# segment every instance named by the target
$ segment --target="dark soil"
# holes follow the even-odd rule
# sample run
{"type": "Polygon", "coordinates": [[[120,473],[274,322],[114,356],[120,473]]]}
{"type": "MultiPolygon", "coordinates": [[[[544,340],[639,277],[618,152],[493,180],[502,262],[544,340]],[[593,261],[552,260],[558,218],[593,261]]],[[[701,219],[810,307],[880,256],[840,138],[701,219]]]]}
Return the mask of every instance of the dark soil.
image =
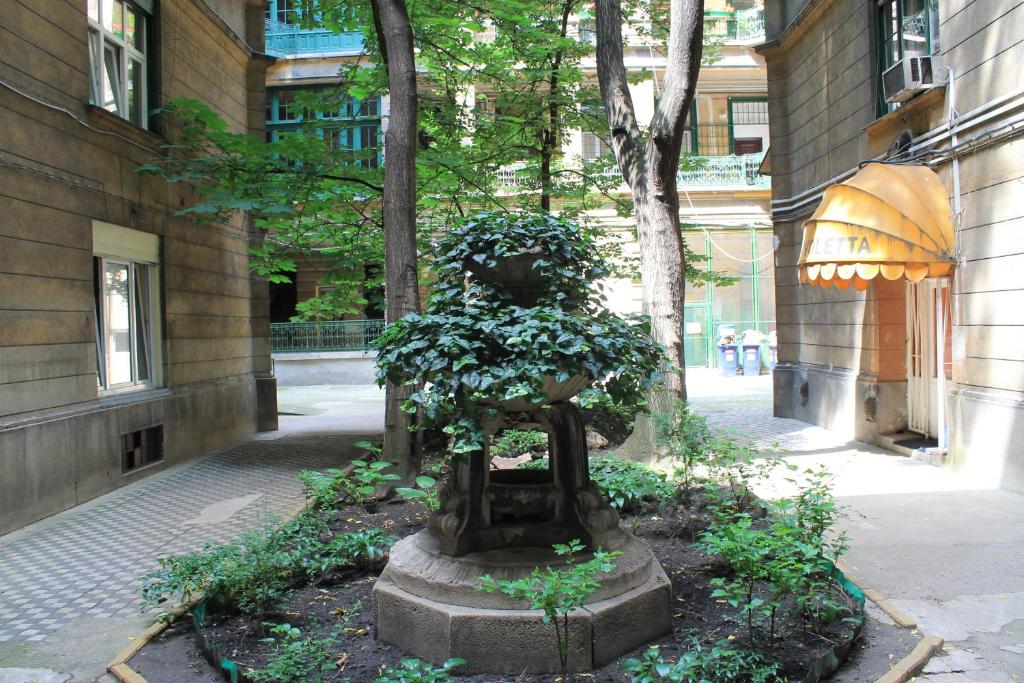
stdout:
{"type": "MultiPolygon", "coordinates": [[[[338,634],[337,654],[340,670],[327,680],[373,682],[382,666],[395,664],[409,654],[373,639],[371,590],[379,572],[361,572],[342,575],[290,592],[278,612],[254,618],[221,615],[210,618],[205,631],[224,656],[230,657],[244,668],[265,666],[273,646],[261,640],[267,636],[263,622],[286,623],[299,627],[304,635],[326,635],[342,626],[338,634]]],[[[689,635],[697,632],[706,643],[729,638],[743,645],[747,631],[733,608],[710,596],[709,580],[727,569],[699,551],[691,542],[702,526],[699,516],[682,511],[624,515],[623,526],[649,543],[673,585],[673,631],[657,642],[665,659],[675,660],[688,649],[689,635]]],[[[142,649],[130,663],[152,683],[212,682],[218,680],[210,665],[204,669],[188,618],[142,649]]],[[[836,643],[848,640],[852,627],[838,622],[821,635],[807,634],[799,622],[781,623],[778,630],[787,636],[776,644],[773,654],[790,677],[800,681],[810,663],[836,643]]],[[[345,507],[338,518],[337,531],[383,527],[399,537],[421,529],[429,513],[416,503],[395,502],[379,505],[373,513],[345,507]]],[[[549,683],[555,675],[511,676],[480,674],[452,677],[453,681],[480,683],[549,683]]],[[[629,680],[620,670],[621,660],[643,654],[641,648],[579,680],[599,682],[620,682],[629,680]]]]}

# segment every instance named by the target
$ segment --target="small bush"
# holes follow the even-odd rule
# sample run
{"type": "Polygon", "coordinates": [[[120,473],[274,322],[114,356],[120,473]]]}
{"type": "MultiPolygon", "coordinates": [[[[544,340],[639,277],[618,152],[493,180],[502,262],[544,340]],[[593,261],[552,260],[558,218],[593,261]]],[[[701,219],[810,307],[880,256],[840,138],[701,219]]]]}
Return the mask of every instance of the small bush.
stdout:
{"type": "Polygon", "coordinates": [[[567,681],[569,633],[569,615],[571,611],[583,605],[587,597],[599,589],[601,585],[596,576],[612,571],[615,567],[613,559],[622,553],[596,550],[589,561],[575,564],[575,556],[585,548],[579,539],[573,539],[567,544],[557,544],[553,546],[557,555],[566,557],[567,567],[558,569],[547,568],[543,570],[536,567],[528,578],[516,580],[496,580],[488,575],[481,576],[479,589],[488,592],[500,591],[515,600],[529,602],[530,608],[544,610],[544,622],[554,626],[560,660],[562,681],[567,681]]]}
{"type": "Polygon", "coordinates": [[[452,658],[448,660],[440,667],[436,667],[429,663],[413,658],[408,658],[400,661],[398,667],[385,667],[374,683],[443,683],[450,680],[450,670],[466,662],[460,658],[452,658]]]}
{"type": "Polygon", "coordinates": [[[721,556],[728,562],[732,571],[730,576],[712,578],[713,597],[720,597],[739,610],[745,619],[751,644],[761,637],[770,651],[774,645],[780,611],[795,607],[807,627],[816,631],[851,613],[850,605],[838,596],[831,574],[833,564],[846,549],[845,537],[831,532],[838,512],[829,489],[827,470],[807,470],[808,482],[794,498],[782,500],[773,505],[775,515],[757,524],[749,512],[728,508],[721,510],[702,537],[702,544],[708,553],[721,556]]]}
{"type": "MultiPolygon", "coordinates": [[[[590,479],[596,483],[602,494],[611,505],[621,511],[628,512],[638,509],[645,503],[657,503],[673,498],[675,488],[665,474],[639,462],[626,460],[612,456],[591,459],[589,463],[590,479]]],[[[545,469],[549,466],[547,458],[543,458],[519,464],[518,469],[545,469]]]]}
{"type": "Polygon", "coordinates": [[[379,530],[368,530],[340,533],[332,538],[328,536],[323,513],[307,512],[278,529],[270,526],[244,534],[238,540],[224,544],[207,544],[202,550],[158,559],[159,569],[142,576],[142,608],[165,604],[169,599],[184,602],[202,592],[215,597],[226,610],[258,615],[276,605],[286,590],[303,577],[314,578],[343,567],[368,568],[380,563],[395,539],[379,530]]]}
{"type": "Polygon", "coordinates": [[[729,641],[722,640],[707,648],[696,636],[691,636],[688,650],[676,662],[666,661],[661,657],[657,646],[650,647],[641,658],[628,659],[622,665],[623,672],[631,676],[632,683],[654,683],[658,682],[681,683],[781,683],[785,680],[779,672],[778,664],[766,659],[762,654],[752,651],[730,647],[729,641]]]}
{"type": "Polygon", "coordinates": [[[300,479],[306,488],[307,496],[318,508],[331,508],[339,504],[351,504],[365,506],[374,501],[378,488],[401,478],[396,474],[387,472],[394,464],[382,460],[368,461],[359,459],[352,461],[352,467],[349,473],[337,468],[330,468],[323,472],[305,470],[300,473],[300,479]]]}
{"type": "Polygon", "coordinates": [[[536,430],[522,430],[506,429],[497,435],[491,448],[491,455],[499,457],[515,457],[526,454],[545,453],[548,447],[548,435],[544,432],[536,430]]]}
{"type": "Polygon", "coordinates": [[[686,402],[678,401],[674,405],[671,413],[655,415],[654,420],[658,442],[667,449],[669,454],[678,464],[675,471],[675,478],[679,483],[684,495],[687,495],[697,473],[697,466],[706,465],[710,453],[711,433],[703,416],[696,412],[686,402]]]}
{"type": "Polygon", "coordinates": [[[275,643],[274,654],[264,668],[247,670],[246,677],[257,683],[280,683],[319,682],[324,680],[324,674],[337,669],[337,665],[333,660],[332,652],[337,648],[337,636],[333,634],[321,639],[303,637],[299,629],[289,624],[279,624],[265,623],[274,637],[265,638],[266,641],[275,643]]]}

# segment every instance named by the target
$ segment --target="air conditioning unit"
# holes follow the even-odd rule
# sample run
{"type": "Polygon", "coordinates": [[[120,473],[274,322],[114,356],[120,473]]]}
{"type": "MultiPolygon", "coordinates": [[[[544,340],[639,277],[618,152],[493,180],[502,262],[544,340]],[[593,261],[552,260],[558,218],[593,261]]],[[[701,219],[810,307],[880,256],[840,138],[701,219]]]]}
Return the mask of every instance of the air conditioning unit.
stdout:
{"type": "Polygon", "coordinates": [[[886,102],[891,103],[905,102],[919,92],[929,89],[941,84],[936,74],[941,68],[941,59],[936,56],[908,56],[885,71],[882,76],[883,89],[886,102]]]}

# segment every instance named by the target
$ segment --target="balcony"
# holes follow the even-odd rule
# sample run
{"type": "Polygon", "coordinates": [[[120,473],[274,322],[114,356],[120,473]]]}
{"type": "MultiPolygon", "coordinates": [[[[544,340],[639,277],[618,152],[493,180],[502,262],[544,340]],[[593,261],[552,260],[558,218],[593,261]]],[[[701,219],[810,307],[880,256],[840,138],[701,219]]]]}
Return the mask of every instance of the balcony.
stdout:
{"type": "Polygon", "coordinates": [[[746,42],[763,40],[765,36],[764,10],[756,8],[749,8],[732,12],[709,10],[705,12],[704,25],[704,33],[705,39],[713,39],[728,42],[746,42]]]}
{"type": "Polygon", "coordinates": [[[770,189],[770,177],[759,174],[759,168],[764,158],[764,153],[757,154],[718,156],[690,156],[686,158],[688,169],[679,171],[677,175],[677,181],[680,187],[711,187],[757,189],[770,189]]]}
{"type": "Polygon", "coordinates": [[[333,56],[343,56],[358,55],[364,53],[364,42],[363,35],[357,31],[338,33],[322,28],[301,28],[299,25],[266,19],[265,49],[267,54],[278,57],[301,55],[329,54],[333,56]]]}
{"type": "Polygon", "coordinates": [[[373,349],[372,342],[383,332],[384,320],[347,320],[341,321],[287,323],[271,323],[271,351],[276,353],[317,352],[326,351],[364,351],[373,349]]]}
{"type": "MultiPolygon", "coordinates": [[[[762,190],[770,188],[770,177],[759,174],[759,168],[765,156],[764,152],[755,154],[710,156],[688,155],[682,161],[683,169],[678,172],[677,181],[679,189],[694,188],[711,188],[727,190],[762,190]]],[[[505,165],[497,170],[498,185],[504,193],[535,189],[535,180],[524,171],[528,166],[524,163],[505,165]]],[[[620,177],[618,169],[601,173],[600,177],[614,180],[620,177]]]]}

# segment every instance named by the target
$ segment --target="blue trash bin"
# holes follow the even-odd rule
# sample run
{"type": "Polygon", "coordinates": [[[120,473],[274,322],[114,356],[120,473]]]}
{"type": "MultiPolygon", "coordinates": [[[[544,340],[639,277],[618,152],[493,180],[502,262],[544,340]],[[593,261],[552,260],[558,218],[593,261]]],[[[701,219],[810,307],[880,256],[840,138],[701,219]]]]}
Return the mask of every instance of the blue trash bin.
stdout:
{"type": "Polygon", "coordinates": [[[760,344],[743,344],[743,374],[747,376],[758,376],[760,373],[760,344]]]}
{"type": "Polygon", "coordinates": [[[769,370],[774,372],[777,362],[777,345],[773,344],[769,344],[769,370]]]}
{"type": "Polygon", "coordinates": [[[727,376],[736,376],[739,365],[739,353],[737,344],[719,344],[719,365],[722,375],[727,376]]]}

